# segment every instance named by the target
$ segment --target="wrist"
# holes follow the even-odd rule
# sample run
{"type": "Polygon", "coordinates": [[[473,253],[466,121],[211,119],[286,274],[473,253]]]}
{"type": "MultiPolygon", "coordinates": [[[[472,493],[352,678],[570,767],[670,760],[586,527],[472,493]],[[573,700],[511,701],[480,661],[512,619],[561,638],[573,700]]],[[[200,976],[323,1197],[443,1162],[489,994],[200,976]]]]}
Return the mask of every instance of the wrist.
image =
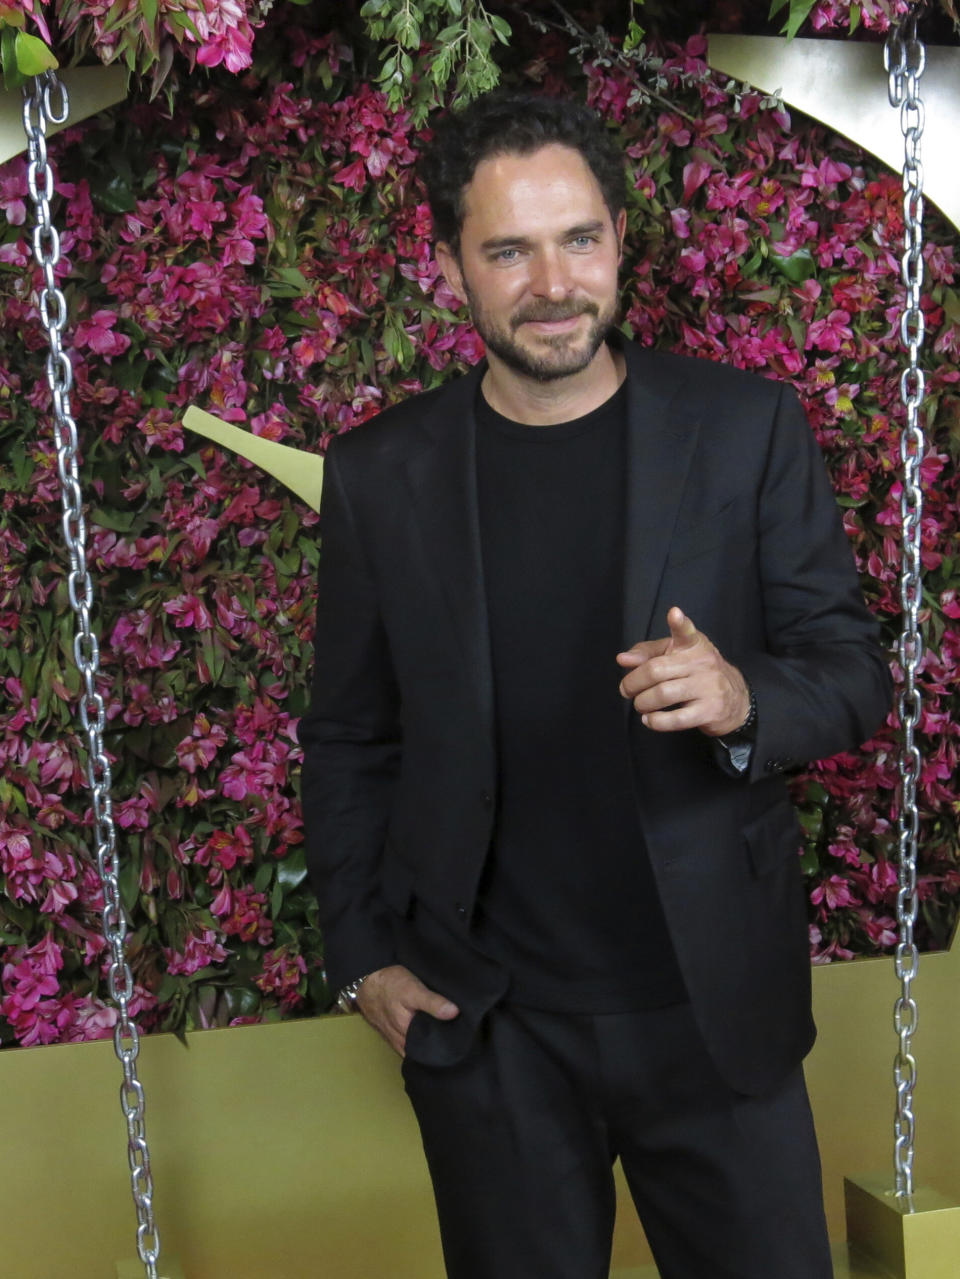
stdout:
{"type": "Polygon", "coordinates": [[[746,713],[742,721],[737,727],[720,734],[720,740],[726,746],[732,746],[753,744],[756,738],[757,714],[757,702],[755,693],[749,685],[745,685],[745,689],[748,696],[748,705],[746,713]]]}
{"type": "Polygon", "coordinates": [[[334,1004],[342,1013],[352,1013],[359,1010],[358,1001],[358,995],[361,987],[371,974],[366,974],[345,985],[338,993],[334,1004]]]}

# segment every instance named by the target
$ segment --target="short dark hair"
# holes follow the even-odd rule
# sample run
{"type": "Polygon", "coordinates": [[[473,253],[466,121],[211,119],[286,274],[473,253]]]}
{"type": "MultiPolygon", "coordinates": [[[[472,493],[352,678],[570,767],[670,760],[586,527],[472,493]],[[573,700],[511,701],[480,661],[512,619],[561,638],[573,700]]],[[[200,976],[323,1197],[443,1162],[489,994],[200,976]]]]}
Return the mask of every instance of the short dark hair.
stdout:
{"type": "Polygon", "coordinates": [[[464,193],[481,161],[495,155],[512,154],[528,155],[551,143],[567,146],[580,154],[596,179],[613,221],[626,201],[625,159],[597,112],[582,104],[524,91],[497,89],[480,96],[460,110],[448,112],[436,125],[420,164],[420,173],[425,185],[437,239],[447,242],[458,253],[464,213],[464,193]]]}

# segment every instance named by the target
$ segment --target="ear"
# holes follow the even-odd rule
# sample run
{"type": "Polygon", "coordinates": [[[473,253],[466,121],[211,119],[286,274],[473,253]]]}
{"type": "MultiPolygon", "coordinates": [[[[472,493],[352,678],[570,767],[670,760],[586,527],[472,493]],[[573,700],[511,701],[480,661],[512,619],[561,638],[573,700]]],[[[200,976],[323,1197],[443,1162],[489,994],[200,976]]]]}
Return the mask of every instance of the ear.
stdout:
{"type": "Polygon", "coordinates": [[[467,297],[462,274],[458,258],[446,241],[438,241],[435,247],[435,255],[444,277],[449,287],[463,305],[467,304],[467,297]]]}
{"type": "Polygon", "coordinates": [[[622,263],[623,257],[623,249],[627,220],[626,208],[622,208],[619,212],[615,221],[615,228],[617,236],[619,249],[619,262],[622,263]]]}

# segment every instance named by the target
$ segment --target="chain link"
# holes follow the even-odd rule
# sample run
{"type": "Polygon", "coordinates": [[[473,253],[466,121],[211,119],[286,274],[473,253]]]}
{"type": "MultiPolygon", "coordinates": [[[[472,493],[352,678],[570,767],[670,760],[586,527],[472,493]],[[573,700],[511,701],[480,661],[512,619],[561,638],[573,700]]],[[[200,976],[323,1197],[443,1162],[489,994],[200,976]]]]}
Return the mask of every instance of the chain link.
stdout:
{"type": "Polygon", "coordinates": [[[895,955],[895,973],[902,986],[894,1007],[894,1027],[899,1041],[893,1069],[896,1092],[894,1162],[896,1196],[906,1198],[912,1211],[915,1122],[912,1100],[918,1072],[911,1041],[919,1020],[911,986],[918,969],[918,953],[913,934],[918,912],[917,869],[919,822],[917,787],[921,772],[921,755],[914,737],[921,717],[921,695],[916,680],[924,649],[918,621],[922,597],[922,496],[920,467],[926,446],[919,415],[925,392],[924,374],[917,364],[926,329],[920,300],[923,278],[923,173],[919,155],[925,115],[918,85],[925,66],[925,49],[917,33],[918,5],[888,32],[884,56],[890,104],[899,110],[904,143],[903,191],[904,245],[901,266],[905,297],[899,332],[907,360],[899,385],[906,418],[899,446],[903,471],[901,502],[902,531],[900,596],[903,619],[898,660],[904,676],[897,704],[901,725],[898,891],[896,909],[899,937],[895,955]]]}
{"type": "Polygon", "coordinates": [[[110,952],[107,987],[119,1013],[114,1032],[114,1050],[123,1067],[121,1103],[127,1126],[131,1186],[137,1214],[137,1249],[148,1279],[158,1279],[159,1237],[153,1214],[153,1188],[145,1125],[144,1094],[136,1069],[140,1039],[129,1008],[134,992],[133,976],[125,954],[127,927],[120,896],[115,828],[112,816],[111,773],[103,742],[106,719],[104,701],[96,686],[99,669],[99,646],[90,622],[94,586],[86,567],[86,531],[77,466],[78,436],[71,410],[72,367],[60,341],[67,319],[67,302],[55,278],[60,255],[60,237],[51,220],[50,204],[54,194],[54,173],[47,156],[46,133],[49,125],[65,123],[69,109],[67,90],[53,71],[35,78],[24,87],[23,124],[28,143],[28,186],[35,213],[32,252],[44,278],[37,302],[49,343],[45,374],[52,395],[55,439],[63,505],[62,527],[70,561],[68,592],[75,619],[74,657],[84,683],[78,712],[87,744],[87,778],[92,800],[97,865],[103,891],[103,934],[110,952]]]}

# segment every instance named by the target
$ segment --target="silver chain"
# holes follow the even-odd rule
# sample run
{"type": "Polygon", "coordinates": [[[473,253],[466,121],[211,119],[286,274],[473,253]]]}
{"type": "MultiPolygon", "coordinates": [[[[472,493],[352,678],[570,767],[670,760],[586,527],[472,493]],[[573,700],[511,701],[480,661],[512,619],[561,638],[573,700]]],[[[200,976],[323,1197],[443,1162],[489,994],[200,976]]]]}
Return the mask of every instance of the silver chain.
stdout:
{"type": "Polygon", "coordinates": [[[901,501],[902,534],[900,595],[903,618],[898,660],[904,676],[897,703],[901,725],[898,893],[897,897],[898,943],[895,954],[895,970],[902,987],[894,1007],[894,1025],[899,1041],[893,1069],[896,1092],[894,1162],[896,1195],[907,1199],[912,1209],[915,1126],[913,1099],[917,1069],[911,1041],[917,1026],[917,1006],[911,988],[919,966],[914,931],[918,911],[917,860],[919,825],[917,786],[921,771],[921,755],[914,737],[921,717],[921,696],[916,679],[924,648],[918,618],[922,597],[921,535],[922,499],[920,468],[926,443],[919,415],[925,392],[924,372],[918,367],[918,354],[926,332],[921,297],[924,267],[922,253],[923,186],[920,146],[924,123],[924,110],[918,85],[925,66],[925,49],[917,34],[917,6],[900,23],[891,27],[885,47],[884,62],[889,81],[888,92],[891,105],[899,108],[905,147],[903,178],[904,248],[901,264],[906,297],[900,323],[901,340],[907,359],[899,386],[906,417],[900,444],[903,473],[901,501]]]}
{"type": "Polygon", "coordinates": [[[72,368],[60,337],[67,322],[67,302],[55,279],[60,256],[60,236],[52,222],[50,204],[54,194],[54,175],[47,156],[46,133],[49,125],[65,123],[70,108],[66,89],[54,72],[49,71],[24,86],[23,123],[28,142],[28,190],[34,207],[33,254],[44,275],[39,298],[39,313],[49,341],[45,375],[52,395],[54,429],[63,508],[62,526],[69,556],[68,595],[75,615],[74,658],[84,684],[78,712],[87,741],[87,777],[92,803],[97,865],[103,892],[102,932],[111,954],[107,989],[119,1013],[114,1032],[115,1052],[124,1069],[120,1097],[128,1134],[128,1159],[138,1222],[137,1249],[148,1279],[158,1279],[159,1237],[153,1214],[153,1188],[144,1116],[144,1091],[136,1070],[140,1036],[128,1010],[135,989],[125,950],[127,926],[120,896],[115,828],[112,815],[112,776],[103,741],[106,720],[103,696],[95,688],[99,669],[99,646],[90,622],[94,588],[86,566],[86,532],[77,462],[78,432],[71,410],[72,368]]]}

